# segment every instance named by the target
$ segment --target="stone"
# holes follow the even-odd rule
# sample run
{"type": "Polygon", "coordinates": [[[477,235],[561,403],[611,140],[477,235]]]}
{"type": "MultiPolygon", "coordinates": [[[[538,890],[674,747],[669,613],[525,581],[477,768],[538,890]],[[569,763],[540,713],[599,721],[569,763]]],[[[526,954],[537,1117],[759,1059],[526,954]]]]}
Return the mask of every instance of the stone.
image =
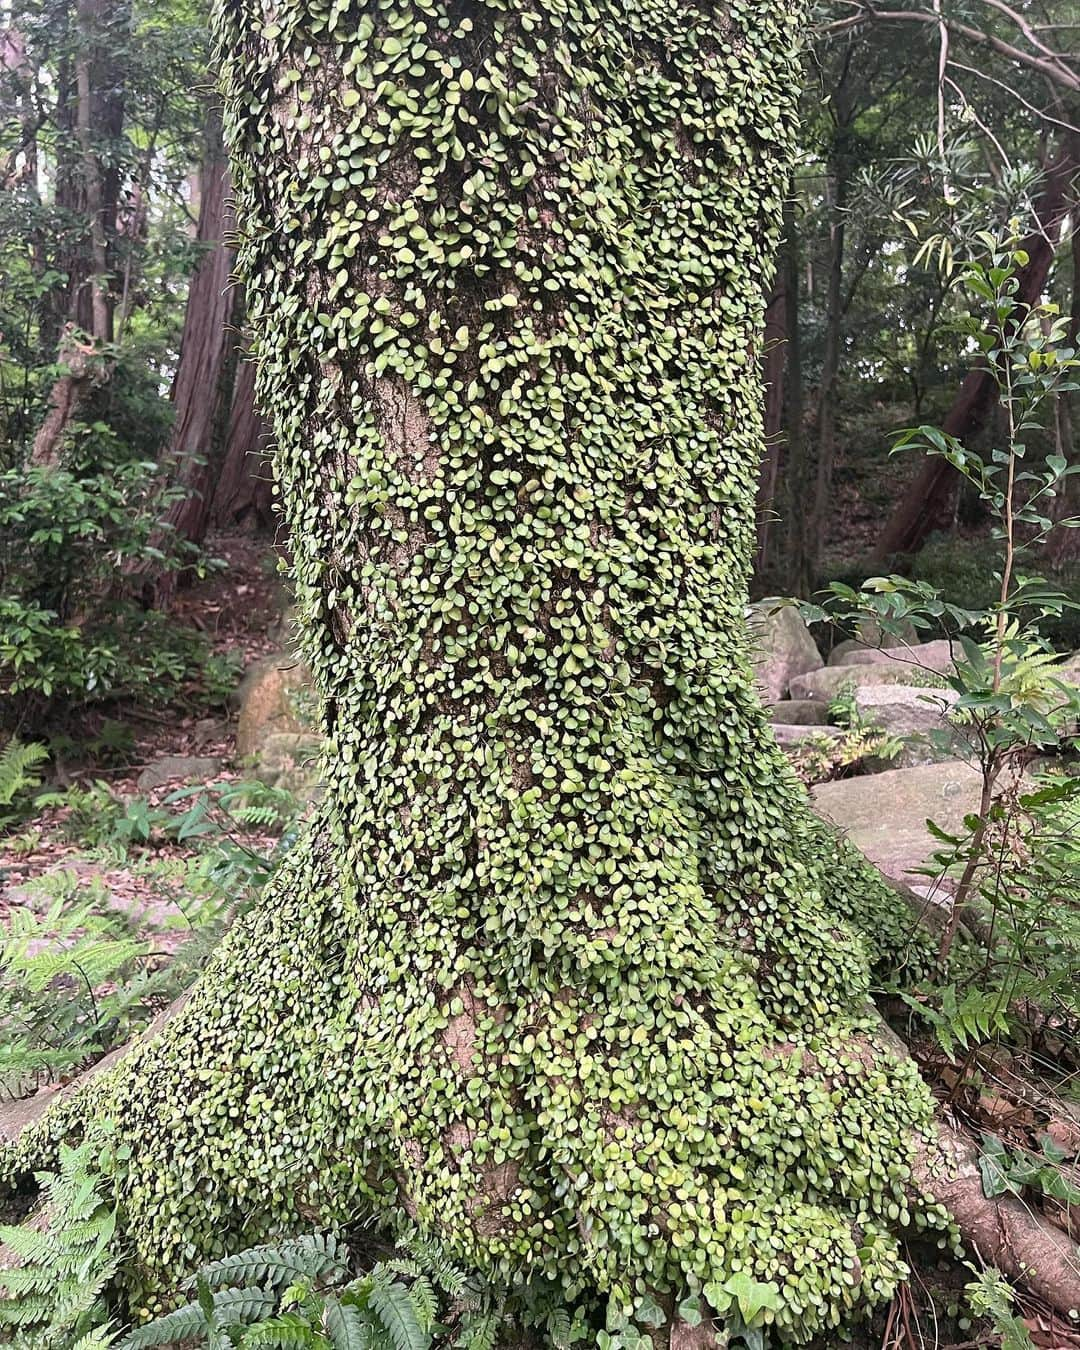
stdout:
{"type": "Polygon", "coordinates": [[[274,732],[263,739],[253,771],[256,778],[270,786],[283,788],[291,792],[302,801],[311,801],[317,794],[319,775],[319,758],[323,743],[322,738],[309,732],[274,732]]]}
{"type": "Polygon", "coordinates": [[[822,783],[813,788],[811,795],[816,811],[845,834],[883,874],[897,881],[909,882],[911,873],[925,864],[939,846],[925,826],[928,818],[948,833],[964,835],[964,817],[979,811],[982,778],[978,770],[958,759],[931,765],[888,770],[877,774],[822,783]]]}
{"type": "Polygon", "coordinates": [[[748,624],[753,648],[752,661],[761,696],[766,703],[776,703],[786,697],[792,678],[820,668],[825,664],[810,631],[795,606],[770,597],[752,606],[748,624]]]}
{"type": "Polygon", "coordinates": [[[838,647],[830,654],[829,667],[841,666],[870,665],[905,668],[909,671],[922,669],[941,674],[952,674],[955,668],[953,645],[950,641],[942,639],[924,643],[880,649],[857,643],[844,650],[838,647]]]}
{"type": "MultiPolygon", "coordinates": [[[[793,700],[818,700],[827,703],[836,697],[849,685],[854,689],[867,685],[912,685],[912,667],[899,663],[888,664],[831,666],[796,676],[792,679],[790,688],[793,700]]],[[[927,675],[925,687],[929,687],[935,676],[927,675]]]]}
{"type": "Polygon", "coordinates": [[[778,744],[785,748],[799,745],[808,740],[839,740],[845,735],[844,729],[834,726],[815,724],[796,724],[774,723],[772,729],[778,744]]]}
{"type": "Polygon", "coordinates": [[[207,756],[185,756],[173,755],[160,758],[143,769],[137,780],[137,788],[143,792],[151,791],[173,781],[208,781],[221,771],[222,763],[219,758],[207,756]]]}
{"type": "Polygon", "coordinates": [[[237,754],[241,757],[258,756],[267,737],[280,733],[301,733],[310,731],[315,724],[315,697],[310,674],[306,666],[283,653],[275,653],[256,662],[246,673],[240,687],[240,706],[236,742],[237,754]]]}
{"type": "Polygon", "coordinates": [[[774,705],[768,710],[771,721],[775,724],[821,726],[828,724],[828,708],[821,700],[785,700],[774,705]]]}
{"type": "Polygon", "coordinates": [[[896,634],[882,632],[879,621],[874,617],[867,615],[860,619],[856,626],[856,637],[859,645],[886,648],[916,643],[919,641],[918,632],[912,622],[904,619],[896,624],[900,631],[896,634]]]}
{"type": "Polygon", "coordinates": [[[963,739],[949,723],[948,712],[960,697],[954,690],[902,685],[861,685],[855,692],[855,707],[863,725],[876,727],[904,742],[902,753],[881,767],[899,768],[932,763],[955,757],[964,744],[963,739]]]}

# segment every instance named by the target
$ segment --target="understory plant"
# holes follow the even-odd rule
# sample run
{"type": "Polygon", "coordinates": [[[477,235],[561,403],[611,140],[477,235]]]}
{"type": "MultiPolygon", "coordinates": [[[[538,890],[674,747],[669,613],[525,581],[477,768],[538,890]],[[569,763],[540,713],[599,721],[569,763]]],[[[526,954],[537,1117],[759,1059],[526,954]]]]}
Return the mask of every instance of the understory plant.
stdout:
{"type": "Polygon", "coordinates": [[[24,1225],[0,1225],[0,1241],[10,1254],[0,1272],[0,1340],[24,1350],[101,1350],[112,1341],[105,1291],[121,1256],[116,1241],[116,1209],[106,1197],[109,1184],[100,1169],[98,1144],[86,1141],[77,1148],[61,1147],[57,1171],[38,1174],[40,1223],[24,1225]]]}
{"type": "MultiPolygon", "coordinates": [[[[956,694],[949,711],[950,730],[961,735],[981,776],[979,809],[969,818],[951,917],[941,934],[940,957],[944,963],[975,894],[979,869],[985,864],[998,787],[1009,784],[1035,753],[1059,750],[1067,744],[1080,707],[1080,692],[1060,676],[1057,656],[1041,631],[1043,620],[1077,604],[1023,568],[1028,559],[1053,530],[1080,526],[1080,520],[1054,518],[1053,505],[1066,480],[1080,470],[1054,451],[1039,456],[1032,451],[1055,399],[1076,389],[1072,374],[1080,362],[1066,340],[1067,325],[1053,304],[1026,305],[1017,298],[1018,274],[1029,258],[1014,239],[981,235],[987,258],[970,262],[961,277],[973,307],[961,324],[994,378],[1004,416],[1004,440],[984,454],[931,425],[902,432],[894,451],[916,450],[945,459],[973,489],[994,521],[992,534],[998,548],[995,602],[981,609],[965,609],[948,601],[933,586],[898,575],[871,578],[859,589],[833,582],[827,606],[804,606],[806,618],[879,633],[882,639],[910,646],[910,634],[938,631],[947,621],[955,632],[953,669],[942,682],[956,694]]],[[[903,657],[918,668],[918,655],[903,657]]]]}
{"type": "Polygon", "coordinates": [[[133,1330],[121,1342],[120,1350],[141,1350],[178,1343],[257,1350],[428,1350],[437,1336],[440,1344],[468,1350],[491,1350],[498,1330],[498,1315],[490,1300],[472,1287],[463,1274],[425,1244],[406,1241],[400,1255],[390,1255],[358,1273],[348,1247],[332,1234],[315,1234],[251,1248],[203,1266],[188,1286],[194,1297],[185,1305],[133,1330]]]}
{"type": "MultiPolygon", "coordinates": [[[[1053,529],[1075,528],[1080,521],[1055,518],[1054,504],[1066,480],[1080,469],[1056,453],[1035,453],[1042,427],[1055,399],[1072,390],[1077,358],[1065,338],[1065,324],[1050,304],[1023,305],[1016,299],[1017,275],[1028,259],[1013,237],[1002,241],[983,235],[987,258],[969,264],[962,278],[975,305],[964,326],[997,384],[1005,431],[1003,441],[983,455],[930,425],[904,432],[896,447],[944,457],[969,484],[992,518],[998,560],[993,601],[975,609],[956,605],[928,582],[896,575],[872,578],[859,591],[834,583],[827,604],[807,607],[808,617],[871,631],[908,649],[895,653],[906,662],[920,663],[911,634],[950,633],[954,666],[942,681],[952,692],[946,725],[952,754],[960,746],[979,773],[979,803],[956,830],[927,822],[938,845],[924,872],[935,885],[947,881],[953,892],[939,941],[937,974],[915,988],[896,992],[951,1066],[948,1077],[955,1100],[967,1094],[976,1120],[980,1086],[994,1076],[987,1048],[1002,1044],[1031,1057],[1044,1081],[1041,1116],[1053,1115],[1053,1092],[1067,1086],[1076,1063],[1080,948],[1080,778],[1070,775],[1068,760],[1080,711],[1076,671],[1067,676],[1045,634],[1045,623],[1078,605],[1027,569],[1033,554],[1053,529]],[[1054,766],[1032,781],[1029,766],[1038,755],[1054,766]]],[[[1015,1185],[1030,1198],[1072,1196],[1071,1183],[1058,1168],[1064,1159],[1045,1152],[1028,1167],[1000,1164],[1007,1145],[995,1138],[982,1156],[988,1196],[1015,1185]]],[[[1013,1142],[1022,1159],[1027,1144],[1013,1142]]]]}
{"type": "Polygon", "coordinates": [[[24,903],[9,908],[0,940],[0,1097],[23,1097],[41,1085],[78,1071],[131,1039],[195,979],[226,929],[255,899],[272,876],[294,837],[300,804],[292,792],[255,781],[242,780],[178,790],[156,807],[143,797],[123,800],[101,783],[38,797],[39,804],[66,808],[65,832],[109,862],[119,863],[142,884],[157,912],[153,918],[116,904],[103,877],[63,868],[24,886],[24,903]],[[180,845],[194,851],[182,857],[157,857],[155,843],[180,845]]]}
{"type": "Polygon", "coordinates": [[[138,457],[102,422],[72,428],[69,448],[61,465],[16,467],[0,472],[0,718],[7,727],[40,727],[79,706],[132,695],[150,701],[165,697],[201,666],[207,655],[204,639],[141,602],[139,574],[144,567],[164,571],[204,565],[192,547],[162,526],[161,517],[177,493],[167,488],[161,466],[138,457]]]}

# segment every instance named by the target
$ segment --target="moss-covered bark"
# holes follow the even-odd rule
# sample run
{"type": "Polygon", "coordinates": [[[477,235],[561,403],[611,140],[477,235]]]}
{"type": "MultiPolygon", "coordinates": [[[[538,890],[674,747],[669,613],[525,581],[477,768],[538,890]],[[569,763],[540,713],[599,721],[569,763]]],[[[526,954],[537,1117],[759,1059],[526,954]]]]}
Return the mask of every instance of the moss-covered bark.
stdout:
{"type": "Polygon", "coordinates": [[[218,18],[243,241],[241,263],[259,347],[259,404],[272,416],[308,657],[325,701],[327,794],[317,822],[264,901],[231,935],[193,999],[162,1037],[95,1093],[132,1152],[119,1182],[135,1277],[157,1292],[198,1257],[284,1225],[409,1215],[493,1281],[640,1312],[643,1300],[745,1273],[774,1287],[784,1337],[811,1340],[895,1284],[909,1134],[929,1113],[913,1070],[876,1057],[859,1034],[871,958],[900,932],[887,892],[816,826],[757,705],[742,625],[759,450],[762,297],[792,155],[798,3],[673,4],[673,0],[222,1],[218,18]],[[845,921],[872,913],[872,943],[845,921]]]}

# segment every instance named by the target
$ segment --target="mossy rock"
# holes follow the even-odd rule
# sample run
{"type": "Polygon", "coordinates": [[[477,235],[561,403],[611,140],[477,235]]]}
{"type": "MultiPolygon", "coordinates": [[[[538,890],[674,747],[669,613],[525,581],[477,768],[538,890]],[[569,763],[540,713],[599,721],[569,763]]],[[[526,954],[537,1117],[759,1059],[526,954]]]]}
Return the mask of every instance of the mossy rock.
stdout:
{"type": "Polygon", "coordinates": [[[241,757],[259,756],[268,738],[277,734],[310,732],[316,725],[317,703],[308,667],[283,653],[275,653],[256,662],[246,673],[239,689],[240,706],[236,742],[237,754],[241,757]]]}

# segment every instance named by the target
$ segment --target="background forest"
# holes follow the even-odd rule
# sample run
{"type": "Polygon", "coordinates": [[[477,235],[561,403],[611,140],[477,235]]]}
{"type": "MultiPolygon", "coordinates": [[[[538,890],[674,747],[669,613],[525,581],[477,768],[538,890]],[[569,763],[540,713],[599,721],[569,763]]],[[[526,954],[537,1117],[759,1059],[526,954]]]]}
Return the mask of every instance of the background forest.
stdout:
{"type": "MultiPolygon", "coordinates": [[[[954,897],[935,973],[912,987],[884,978],[879,994],[940,1098],[978,1146],[984,1196],[1017,1198],[1072,1243],[1080,1231],[1080,800],[1075,767],[1080,598],[1080,384],[1071,373],[1080,325],[1080,10],[1072,0],[898,0],[895,8],[838,0],[818,6],[801,73],[802,152],[791,184],[760,351],[765,431],[753,590],[764,662],[760,681],[783,745],[825,812],[902,888],[954,897]],[[855,675],[900,643],[913,653],[902,699],[855,675]],[[954,939],[974,943],[948,968],[954,939]],[[1022,367],[1030,388],[1002,384],[1022,367]]],[[[312,691],[294,651],[285,540],[269,460],[273,439],[256,406],[242,285],[233,279],[233,198],[202,0],[3,0],[0,4],[0,920],[0,1100],[19,1107],[42,1098],[142,1030],[191,984],[225,928],[259,896],[318,792],[312,691]]],[[[936,1242],[907,1253],[917,1273],[879,1316],[867,1345],[1080,1346],[1080,1333],[1043,1290],[1013,1292],[993,1275],[946,1255],[936,1242]]],[[[450,1324],[482,1345],[497,1312],[448,1271],[441,1286],[415,1252],[409,1264],[367,1264],[361,1308],[384,1343],[422,1346],[446,1332],[427,1303],[450,1303],[450,1324]]],[[[296,1316],[337,1345],[326,1310],[356,1275],[356,1257],[328,1240],[291,1253],[289,1271],[310,1281],[296,1316]]],[[[57,1345],[100,1327],[110,1271],[84,1261],[81,1231],[68,1242],[77,1294],[57,1345]]],[[[770,1290],[728,1289],[746,1345],[760,1345],[771,1318],[770,1290]]],[[[220,1339],[213,1297],[202,1295],[187,1320],[159,1330],[158,1341],[220,1339]]],[[[269,1277],[244,1326],[279,1316],[288,1299],[269,1277]]],[[[0,1310],[25,1337],[37,1326],[13,1294],[0,1310]]],[[[78,1188],[82,1158],[48,1184],[78,1188]]],[[[82,1219],[107,1222],[95,1199],[82,1219]]]]}

